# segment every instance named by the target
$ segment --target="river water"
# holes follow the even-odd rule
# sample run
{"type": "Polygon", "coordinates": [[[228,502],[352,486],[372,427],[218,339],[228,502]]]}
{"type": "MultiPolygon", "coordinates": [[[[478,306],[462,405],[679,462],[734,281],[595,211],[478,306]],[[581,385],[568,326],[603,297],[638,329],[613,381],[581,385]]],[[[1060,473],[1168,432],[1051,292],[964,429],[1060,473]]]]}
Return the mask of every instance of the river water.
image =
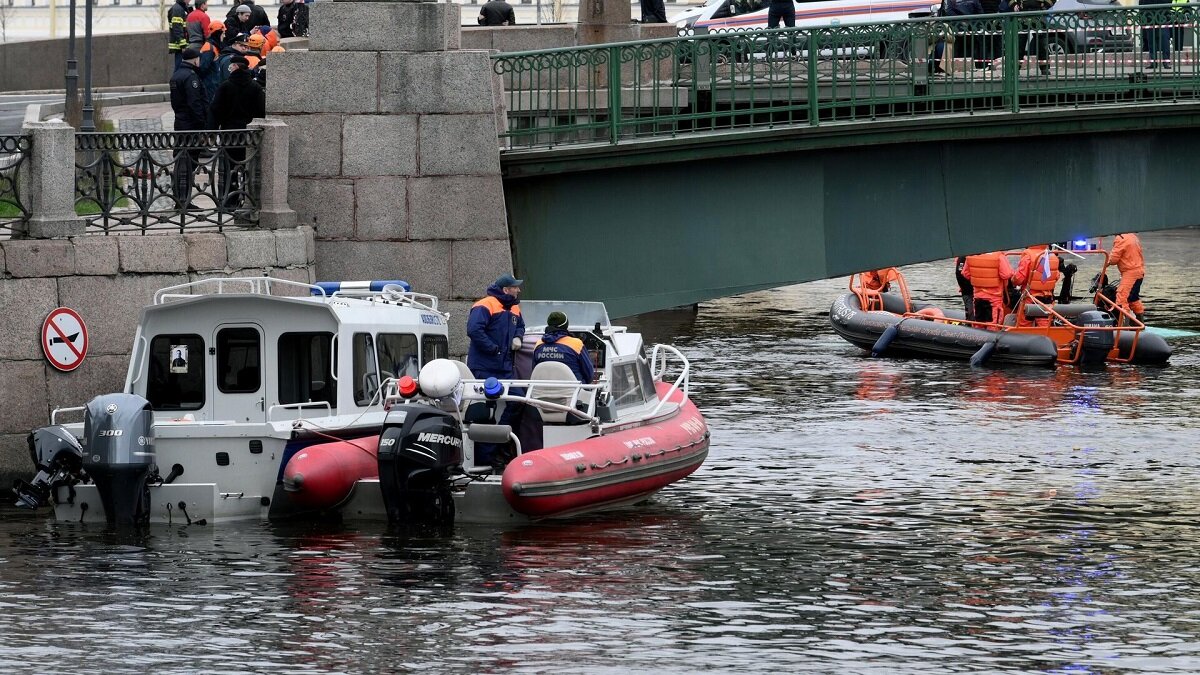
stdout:
{"type": "MultiPolygon", "coordinates": [[[[145,536],[120,539],[97,528],[53,523],[9,509],[0,510],[0,672],[497,672],[707,671],[861,673],[949,672],[1200,673],[1200,459],[1198,338],[1171,340],[1177,350],[1168,368],[1108,367],[1102,370],[972,369],[967,364],[869,359],[831,333],[826,312],[846,282],[837,279],[705,303],[697,315],[664,313],[630,322],[652,338],[677,343],[697,370],[693,392],[713,430],[712,452],[704,468],[633,513],[507,530],[460,526],[447,538],[407,539],[380,526],[284,525],[154,528],[145,536]]],[[[1200,331],[1192,264],[1200,254],[1200,230],[1146,235],[1149,323],[1200,331]]],[[[956,298],[950,262],[905,268],[915,296],[950,303],[956,298]]]]}

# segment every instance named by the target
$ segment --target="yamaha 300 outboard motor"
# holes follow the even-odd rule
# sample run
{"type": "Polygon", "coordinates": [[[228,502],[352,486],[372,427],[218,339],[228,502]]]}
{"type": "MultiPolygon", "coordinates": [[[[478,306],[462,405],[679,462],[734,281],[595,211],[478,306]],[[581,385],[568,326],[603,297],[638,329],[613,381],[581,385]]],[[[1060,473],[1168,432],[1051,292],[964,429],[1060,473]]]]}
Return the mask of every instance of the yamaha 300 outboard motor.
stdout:
{"type": "Polygon", "coordinates": [[[389,522],[416,525],[447,526],[454,522],[454,507],[450,487],[451,474],[460,472],[463,459],[463,443],[461,427],[455,416],[432,406],[417,404],[395,405],[386,416],[378,451],[379,479],[389,522]]]}
{"type": "Polygon", "coordinates": [[[79,440],[61,424],[37,429],[30,433],[27,440],[32,459],[38,472],[30,483],[19,479],[13,483],[13,491],[17,498],[16,507],[35,509],[48,504],[50,496],[60,487],[64,486],[70,489],[82,479],[83,452],[79,440]]]}
{"type": "Polygon", "coordinates": [[[1082,344],[1081,365],[1088,365],[1102,364],[1106,362],[1115,342],[1114,332],[1110,330],[1086,330],[1086,328],[1111,328],[1114,324],[1112,317],[1106,312],[1093,310],[1080,313],[1077,319],[1079,325],[1085,328],[1082,335],[1082,344]]]}
{"type": "Polygon", "coordinates": [[[158,479],[154,448],[152,407],[146,399],[132,394],[117,393],[98,396],[88,403],[85,410],[85,436],[86,444],[83,461],[84,468],[96,484],[109,524],[118,527],[128,527],[147,523],[150,515],[149,484],[158,479]]]}

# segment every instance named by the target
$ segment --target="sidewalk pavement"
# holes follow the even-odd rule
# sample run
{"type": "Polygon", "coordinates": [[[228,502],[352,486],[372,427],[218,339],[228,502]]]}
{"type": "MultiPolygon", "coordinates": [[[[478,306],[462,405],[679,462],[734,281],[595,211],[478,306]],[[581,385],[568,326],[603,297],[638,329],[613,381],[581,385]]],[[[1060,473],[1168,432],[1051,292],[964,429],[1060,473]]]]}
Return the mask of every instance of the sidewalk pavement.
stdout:
{"type": "Polygon", "coordinates": [[[115,131],[126,132],[149,132],[169,130],[173,129],[174,116],[169,102],[106,107],[102,108],[101,113],[102,118],[114,122],[115,131]]]}

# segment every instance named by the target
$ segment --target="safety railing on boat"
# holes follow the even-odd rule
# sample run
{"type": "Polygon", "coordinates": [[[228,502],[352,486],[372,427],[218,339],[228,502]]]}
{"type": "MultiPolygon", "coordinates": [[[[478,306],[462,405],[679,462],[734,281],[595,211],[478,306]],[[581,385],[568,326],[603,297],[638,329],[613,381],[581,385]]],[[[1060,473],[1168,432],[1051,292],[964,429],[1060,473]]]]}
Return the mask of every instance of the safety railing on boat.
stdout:
{"type": "Polygon", "coordinates": [[[911,298],[905,277],[894,266],[877,270],[857,273],[850,276],[849,285],[850,290],[858,297],[861,308],[865,311],[884,310],[882,295],[890,290],[889,285],[894,282],[897,284],[905,310],[912,308],[911,298]],[[877,284],[877,288],[868,288],[867,281],[867,275],[874,275],[873,284],[877,284]]]}
{"type": "Polygon", "coordinates": [[[329,297],[345,297],[364,298],[381,297],[389,301],[431,311],[438,311],[438,298],[434,295],[406,290],[398,284],[387,284],[379,292],[368,289],[344,288],[336,291],[329,297]]]}
{"type": "Polygon", "coordinates": [[[490,396],[484,392],[484,380],[463,380],[462,401],[476,401],[499,400],[529,404],[540,409],[567,414],[581,419],[596,422],[599,393],[603,390],[603,384],[589,384],[560,380],[497,380],[502,388],[501,393],[490,396]]]}
{"type": "Polygon", "coordinates": [[[153,303],[157,305],[173,300],[193,298],[198,295],[212,294],[241,293],[260,295],[273,295],[272,286],[278,285],[305,290],[304,296],[311,294],[327,297],[324,289],[316,285],[283,279],[266,277],[232,277],[226,278],[214,277],[163,288],[156,291],[153,303]]]}
{"type": "Polygon", "coordinates": [[[679,368],[679,372],[672,384],[664,394],[659,397],[659,402],[646,417],[652,417],[658,414],[669,402],[676,392],[682,391],[684,398],[688,398],[690,391],[690,362],[678,349],[672,346],[663,344],[655,344],[652,350],[649,363],[651,375],[654,381],[664,381],[668,374],[668,368],[672,365],[679,368]]]}

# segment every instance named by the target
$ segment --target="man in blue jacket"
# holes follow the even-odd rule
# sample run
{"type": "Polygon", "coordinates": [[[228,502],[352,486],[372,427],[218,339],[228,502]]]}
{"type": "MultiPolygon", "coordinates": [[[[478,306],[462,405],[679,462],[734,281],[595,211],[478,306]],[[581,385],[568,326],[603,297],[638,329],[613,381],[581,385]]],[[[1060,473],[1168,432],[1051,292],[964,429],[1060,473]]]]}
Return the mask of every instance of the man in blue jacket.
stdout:
{"type": "Polygon", "coordinates": [[[501,379],[513,379],[513,353],[520,349],[526,326],[520,312],[518,295],[524,282],[507,273],[499,277],[494,284],[488,287],[486,296],[473,305],[467,321],[467,334],[470,340],[466,364],[477,378],[495,377],[501,379]]]}
{"type": "Polygon", "coordinates": [[[582,341],[570,335],[568,331],[568,320],[563,312],[556,311],[550,313],[547,319],[547,326],[541,340],[536,344],[533,359],[534,366],[544,362],[555,362],[562,363],[570,368],[579,382],[583,384],[592,384],[594,377],[594,367],[582,341]]]}

